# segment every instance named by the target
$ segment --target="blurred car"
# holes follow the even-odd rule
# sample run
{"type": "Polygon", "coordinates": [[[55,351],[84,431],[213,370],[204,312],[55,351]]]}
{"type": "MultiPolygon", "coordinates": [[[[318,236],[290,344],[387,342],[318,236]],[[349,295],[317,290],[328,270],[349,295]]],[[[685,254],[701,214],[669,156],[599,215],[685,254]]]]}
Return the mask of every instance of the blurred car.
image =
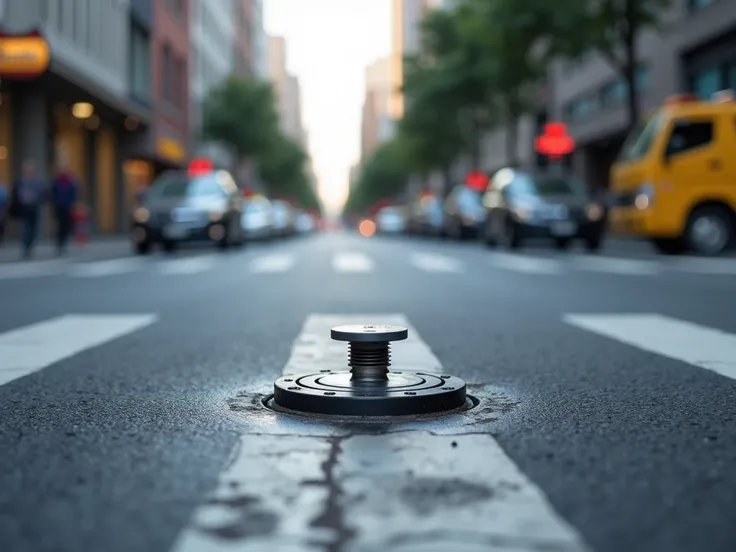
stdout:
{"type": "Polygon", "coordinates": [[[483,241],[490,246],[503,244],[512,249],[520,248],[527,239],[540,238],[552,240],[558,249],[565,249],[576,239],[582,240],[590,252],[599,250],[605,233],[606,223],[606,211],[601,202],[593,200],[590,190],[584,183],[569,175],[536,174],[510,169],[504,169],[496,174],[483,200],[486,211],[486,216],[483,228],[483,241]]]}
{"type": "Polygon", "coordinates": [[[485,213],[482,202],[482,192],[470,188],[463,184],[454,187],[445,201],[444,208],[443,234],[455,239],[469,239],[478,237],[480,228],[485,218],[485,213]]]}
{"type": "Polygon", "coordinates": [[[171,171],[164,173],[155,180],[142,199],[141,204],[133,213],[132,232],[136,253],[147,254],[154,245],[160,244],[168,251],[173,251],[178,244],[185,242],[211,242],[223,248],[244,243],[244,235],[240,222],[243,206],[243,199],[230,173],[223,171],[211,171],[204,174],[191,174],[187,172],[171,171]]]}
{"type": "Polygon", "coordinates": [[[436,236],[442,235],[443,227],[444,214],[441,200],[436,195],[426,195],[419,198],[411,205],[407,225],[409,230],[414,234],[436,236]]]}
{"type": "Polygon", "coordinates": [[[272,226],[272,209],[271,202],[266,198],[262,196],[256,196],[246,200],[245,205],[241,219],[241,225],[247,238],[255,240],[266,239],[271,236],[272,226]]]}
{"type": "Polygon", "coordinates": [[[406,227],[405,213],[401,208],[393,206],[381,208],[376,215],[376,231],[380,233],[401,233],[405,231],[406,227]]]}
{"type": "Polygon", "coordinates": [[[297,211],[296,215],[296,219],[295,228],[296,232],[302,234],[312,232],[316,227],[316,222],[314,217],[309,213],[305,211],[297,211]]]}
{"type": "Polygon", "coordinates": [[[294,230],[294,211],[287,201],[279,200],[274,200],[272,203],[272,235],[278,237],[284,237],[293,234],[294,230]]]}

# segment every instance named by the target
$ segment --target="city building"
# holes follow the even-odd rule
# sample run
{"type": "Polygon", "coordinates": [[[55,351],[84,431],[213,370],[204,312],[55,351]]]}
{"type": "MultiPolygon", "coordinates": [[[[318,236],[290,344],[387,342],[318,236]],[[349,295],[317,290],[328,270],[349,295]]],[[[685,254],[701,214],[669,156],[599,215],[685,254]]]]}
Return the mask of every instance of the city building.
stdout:
{"type": "Polygon", "coordinates": [[[268,53],[268,44],[267,35],[265,30],[263,6],[263,0],[253,0],[253,6],[252,17],[254,32],[252,37],[253,41],[252,52],[253,50],[253,65],[255,77],[261,80],[268,80],[269,76],[268,53]]]}
{"type": "MultiPolygon", "coordinates": [[[[3,58],[0,62],[0,180],[8,184],[19,176],[20,166],[25,159],[34,162],[41,176],[48,180],[57,167],[64,165],[79,179],[82,198],[90,207],[93,231],[110,233],[120,231],[128,226],[124,203],[123,158],[121,147],[131,132],[151,124],[151,111],[149,106],[131,99],[131,68],[140,71],[140,67],[131,67],[131,8],[128,1],[108,2],[91,2],[80,0],[65,0],[63,13],[60,2],[6,0],[0,4],[1,49],[19,51],[21,59],[3,58]]],[[[53,227],[44,216],[44,232],[53,227]]]]}
{"type": "Polygon", "coordinates": [[[235,11],[236,29],[234,45],[233,63],[234,73],[242,77],[249,77],[251,78],[255,76],[255,53],[254,48],[256,44],[255,29],[256,22],[255,19],[255,0],[235,0],[235,11]]]}
{"type": "Polygon", "coordinates": [[[301,92],[298,78],[288,72],[287,65],[286,42],[284,38],[268,36],[268,56],[269,78],[273,86],[276,97],[279,117],[282,130],[286,135],[303,145],[306,145],[304,128],[302,120],[301,97],[301,92]]]}
{"type": "Polygon", "coordinates": [[[237,26],[236,9],[236,0],[191,0],[190,15],[191,56],[193,68],[190,89],[191,98],[190,129],[195,154],[209,157],[218,165],[231,168],[235,160],[231,150],[222,144],[205,142],[202,137],[203,109],[204,101],[209,91],[235,71],[236,33],[240,31],[237,26]]]}
{"type": "Polygon", "coordinates": [[[394,121],[391,112],[392,90],[391,57],[376,60],[366,68],[365,77],[365,93],[362,116],[361,143],[361,159],[364,159],[373,152],[378,145],[386,141],[393,135],[394,121]]]}
{"type": "MultiPolygon", "coordinates": [[[[715,91],[726,88],[736,88],[736,2],[722,0],[676,0],[666,18],[665,30],[659,34],[653,31],[644,34],[637,45],[639,63],[638,79],[640,112],[644,114],[659,105],[671,94],[691,92],[708,99],[715,91]]],[[[597,55],[591,54],[576,62],[559,62],[553,67],[550,85],[550,110],[553,117],[568,124],[570,134],[576,139],[577,147],[572,163],[577,173],[593,186],[607,186],[609,169],[621,146],[627,128],[626,88],[623,82],[606,61],[597,55]]]]}
{"type": "Polygon", "coordinates": [[[131,7],[130,92],[132,99],[152,110],[152,124],[145,128],[136,128],[135,121],[128,121],[131,132],[126,143],[125,153],[128,158],[124,165],[125,185],[124,207],[126,212],[132,209],[138,189],[148,184],[163,170],[185,167],[189,157],[188,147],[189,137],[188,121],[189,117],[189,15],[190,5],[184,0],[155,1],[151,0],[132,0],[131,7]]]}

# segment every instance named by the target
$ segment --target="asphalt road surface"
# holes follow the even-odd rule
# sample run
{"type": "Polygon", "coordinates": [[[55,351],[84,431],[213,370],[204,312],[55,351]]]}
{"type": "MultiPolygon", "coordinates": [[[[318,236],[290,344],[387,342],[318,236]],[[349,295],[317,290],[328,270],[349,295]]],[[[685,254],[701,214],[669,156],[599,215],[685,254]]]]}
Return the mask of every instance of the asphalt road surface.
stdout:
{"type": "Polygon", "coordinates": [[[9,552],[213,552],[226,551],[305,552],[474,551],[733,552],[736,540],[736,259],[701,260],[526,250],[516,255],[486,250],[479,245],[335,233],[301,238],[224,253],[200,249],[175,255],[79,262],[48,261],[0,266],[0,549],[9,552]],[[408,325],[409,340],[393,345],[394,367],[461,376],[478,402],[474,409],[447,418],[366,425],[292,416],[269,411],[261,402],[279,376],[346,365],[346,345],[330,341],[329,327],[349,323],[408,325]]]}

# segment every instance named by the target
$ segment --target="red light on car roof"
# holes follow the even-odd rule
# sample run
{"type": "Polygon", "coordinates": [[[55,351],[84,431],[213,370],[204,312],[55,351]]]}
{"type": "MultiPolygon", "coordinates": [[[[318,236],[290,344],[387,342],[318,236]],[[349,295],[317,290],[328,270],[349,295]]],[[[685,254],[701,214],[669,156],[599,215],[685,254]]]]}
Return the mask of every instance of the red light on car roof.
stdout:
{"type": "Polygon", "coordinates": [[[568,155],[574,151],[575,147],[575,143],[572,137],[568,135],[566,126],[562,123],[557,122],[553,122],[545,125],[543,134],[537,137],[535,141],[535,148],[537,152],[552,158],[557,158],[568,155]]]}
{"type": "Polygon", "coordinates": [[[485,191],[488,185],[489,181],[489,177],[485,174],[479,171],[473,171],[466,176],[465,183],[467,187],[475,191],[485,191]]]}
{"type": "Polygon", "coordinates": [[[210,173],[215,169],[211,160],[203,158],[199,158],[191,161],[188,168],[188,172],[190,176],[196,176],[210,173]]]}
{"type": "Polygon", "coordinates": [[[679,94],[677,95],[673,95],[667,98],[665,102],[666,105],[671,106],[689,103],[695,103],[700,101],[697,95],[691,94],[679,94]]]}

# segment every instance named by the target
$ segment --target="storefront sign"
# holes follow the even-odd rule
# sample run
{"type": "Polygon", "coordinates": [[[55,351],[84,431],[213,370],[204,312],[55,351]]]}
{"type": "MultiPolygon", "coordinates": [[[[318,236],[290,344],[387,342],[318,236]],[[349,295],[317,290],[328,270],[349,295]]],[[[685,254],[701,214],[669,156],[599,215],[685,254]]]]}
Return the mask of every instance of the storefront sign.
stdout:
{"type": "Polygon", "coordinates": [[[168,160],[179,163],[183,162],[186,157],[186,150],[180,143],[175,140],[168,138],[159,138],[156,143],[156,148],[158,155],[168,160]]]}
{"type": "Polygon", "coordinates": [[[26,35],[11,35],[0,32],[0,78],[13,79],[30,79],[38,77],[46,71],[50,62],[50,49],[46,40],[37,32],[26,35]]]}

